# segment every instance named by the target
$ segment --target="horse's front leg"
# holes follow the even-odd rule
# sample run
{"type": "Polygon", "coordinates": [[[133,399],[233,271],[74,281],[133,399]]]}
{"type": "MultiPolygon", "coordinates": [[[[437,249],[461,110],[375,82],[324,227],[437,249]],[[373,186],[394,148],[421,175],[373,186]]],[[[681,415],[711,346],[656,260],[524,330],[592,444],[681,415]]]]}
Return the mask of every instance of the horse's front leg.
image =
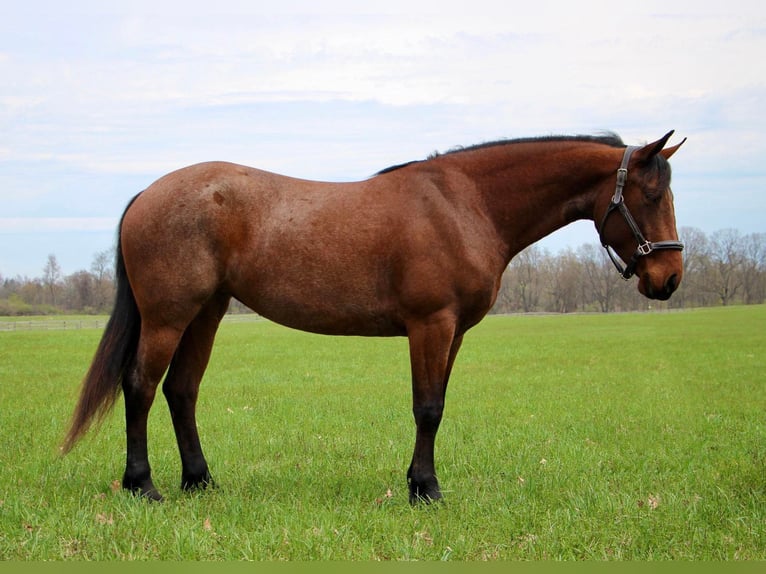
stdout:
{"type": "Polygon", "coordinates": [[[454,320],[449,317],[444,317],[411,326],[408,331],[412,372],[413,400],[413,410],[416,426],[416,438],[413,456],[407,475],[411,504],[421,501],[429,502],[441,499],[442,495],[435,472],[434,451],[436,435],[442,418],[447,385],[453,363],[462,342],[462,336],[456,336],[454,320]]]}

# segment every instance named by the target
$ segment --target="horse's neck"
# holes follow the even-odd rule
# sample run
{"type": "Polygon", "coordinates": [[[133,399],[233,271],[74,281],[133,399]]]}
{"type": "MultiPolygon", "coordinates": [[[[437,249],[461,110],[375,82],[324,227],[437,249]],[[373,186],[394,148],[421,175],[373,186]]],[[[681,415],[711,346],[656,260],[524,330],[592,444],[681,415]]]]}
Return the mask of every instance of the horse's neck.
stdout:
{"type": "Polygon", "coordinates": [[[523,249],[571,222],[582,219],[594,219],[595,202],[605,183],[618,168],[620,150],[601,145],[564,143],[558,144],[539,144],[503,145],[488,152],[497,154],[493,161],[483,161],[481,170],[472,173],[489,208],[488,215],[494,222],[499,234],[506,243],[509,258],[523,249]]]}

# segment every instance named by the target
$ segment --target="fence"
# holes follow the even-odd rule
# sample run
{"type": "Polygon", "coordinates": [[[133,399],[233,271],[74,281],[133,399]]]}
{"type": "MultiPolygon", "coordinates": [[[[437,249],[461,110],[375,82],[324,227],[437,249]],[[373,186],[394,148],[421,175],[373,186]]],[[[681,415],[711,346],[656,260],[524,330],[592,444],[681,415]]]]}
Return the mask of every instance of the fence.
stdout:
{"type": "MultiPolygon", "coordinates": [[[[108,318],[104,317],[76,317],[78,318],[55,319],[49,318],[16,320],[14,321],[0,321],[0,332],[9,332],[79,330],[84,329],[93,329],[102,330],[105,328],[108,318]]],[[[262,320],[260,316],[248,313],[250,314],[227,314],[224,318],[224,322],[238,323],[262,320]]]]}
{"type": "Polygon", "coordinates": [[[83,319],[68,319],[54,320],[48,319],[32,320],[4,321],[0,322],[0,332],[17,331],[37,331],[41,330],[48,331],[91,329],[98,329],[103,330],[106,324],[106,319],[102,318],[96,318],[90,319],[87,318],[83,319]]]}

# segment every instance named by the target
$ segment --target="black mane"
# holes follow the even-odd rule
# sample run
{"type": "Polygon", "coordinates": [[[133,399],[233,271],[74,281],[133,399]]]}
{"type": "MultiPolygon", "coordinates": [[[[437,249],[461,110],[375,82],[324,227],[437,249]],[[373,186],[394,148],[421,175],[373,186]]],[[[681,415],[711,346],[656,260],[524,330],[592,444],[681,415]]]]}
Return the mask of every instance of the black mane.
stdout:
{"type": "Polygon", "coordinates": [[[563,136],[559,135],[512,139],[504,139],[477,144],[465,147],[463,146],[457,146],[443,153],[437,151],[428,156],[425,160],[415,160],[404,163],[391,166],[379,171],[374,175],[380,175],[392,172],[410,165],[442,156],[500,146],[529,143],[554,142],[577,142],[598,143],[619,148],[626,147],[620,136],[612,132],[609,132],[599,136],[589,135],[563,136]]]}

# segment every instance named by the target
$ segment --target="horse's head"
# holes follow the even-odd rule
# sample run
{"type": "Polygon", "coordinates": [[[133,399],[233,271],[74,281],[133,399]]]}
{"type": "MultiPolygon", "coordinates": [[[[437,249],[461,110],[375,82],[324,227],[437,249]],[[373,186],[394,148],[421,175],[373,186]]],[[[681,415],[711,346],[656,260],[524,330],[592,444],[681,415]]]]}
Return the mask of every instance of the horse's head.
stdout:
{"type": "Polygon", "coordinates": [[[610,200],[603,199],[600,218],[596,220],[601,241],[618,270],[627,281],[634,274],[639,277],[638,291],[651,299],[667,300],[678,287],[682,277],[683,269],[681,252],[684,245],[678,241],[672,194],[670,187],[671,172],[668,160],[684,142],[666,149],[664,147],[673,132],[671,131],[658,141],[642,147],[628,147],[625,151],[621,167],[618,171],[616,189],[610,200]]]}

